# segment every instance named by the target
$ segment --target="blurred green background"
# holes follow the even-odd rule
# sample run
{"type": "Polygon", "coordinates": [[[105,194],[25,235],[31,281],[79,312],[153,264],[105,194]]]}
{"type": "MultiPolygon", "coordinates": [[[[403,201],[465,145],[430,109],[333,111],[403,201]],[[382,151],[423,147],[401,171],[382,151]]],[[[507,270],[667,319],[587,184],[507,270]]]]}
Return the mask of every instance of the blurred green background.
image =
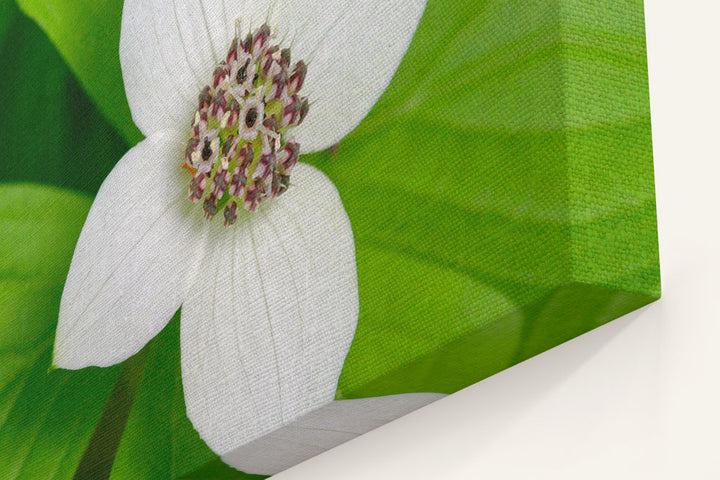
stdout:
{"type": "MultiPolygon", "coordinates": [[[[338,399],[420,391],[453,392],[660,297],[643,7],[641,1],[430,1],[410,49],[391,84],[366,119],[333,150],[300,158],[323,170],[337,186],[352,223],[356,241],[361,310],[357,333],[338,386],[338,399]]],[[[122,365],[78,371],[48,371],[59,301],[73,249],[94,194],[117,160],[142,137],[129,116],[117,54],[122,1],[20,0],[0,3],[0,252],[0,478],[252,478],[225,467],[198,437],[186,418],[179,371],[178,317],[139,354],[122,365]]]]}

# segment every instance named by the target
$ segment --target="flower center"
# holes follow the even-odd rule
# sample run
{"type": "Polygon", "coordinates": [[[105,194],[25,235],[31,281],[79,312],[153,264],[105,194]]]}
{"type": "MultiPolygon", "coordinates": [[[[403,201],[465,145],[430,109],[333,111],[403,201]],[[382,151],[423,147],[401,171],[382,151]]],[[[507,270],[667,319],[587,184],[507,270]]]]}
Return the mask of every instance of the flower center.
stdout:
{"type": "Polygon", "coordinates": [[[270,43],[272,37],[269,26],[263,25],[254,34],[250,34],[242,41],[235,37],[224,61],[215,68],[211,85],[206,86],[199,95],[198,106],[191,125],[192,133],[187,145],[183,167],[194,173],[189,188],[189,198],[194,202],[202,202],[205,218],[210,219],[222,208],[226,227],[236,221],[239,206],[250,212],[255,211],[261,202],[281,194],[289,187],[289,175],[299,156],[299,144],[287,136],[288,132],[303,121],[309,109],[307,98],[299,95],[308,69],[302,60],[292,65],[290,51],[270,43]]]}

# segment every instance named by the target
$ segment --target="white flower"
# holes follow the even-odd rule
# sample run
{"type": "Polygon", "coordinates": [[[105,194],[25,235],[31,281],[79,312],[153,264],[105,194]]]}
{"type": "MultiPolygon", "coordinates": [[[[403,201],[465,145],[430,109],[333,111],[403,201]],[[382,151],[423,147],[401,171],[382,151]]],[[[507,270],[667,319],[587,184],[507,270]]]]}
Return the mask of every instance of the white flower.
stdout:
{"type": "MultiPolygon", "coordinates": [[[[294,139],[303,154],[327,148],[338,142],[361,121],[386,87],[409,44],[424,7],[424,0],[309,1],[211,0],[127,0],[123,11],[120,53],[125,88],[134,121],[147,138],[129,151],[119,162],[100,188],[78,241],[62,297],[53,363],[62,369],[113,365],[136,353],[162,329],[181,305],[181,350],[183,381],[188,416],[209,446],[221,455],[332,401],[343,362],[353,336],[358,314],[358,294],[352,230],[335,187],[322,173],[299,162],[292,171],[286,193],[264,201],[254,213],[240,209],[234,225],[224,227],[220,218],[203,219],[203,207],[187,199],[191,175],[182,168],[200,91],[212,82],[214,69],[224,58],[234,38],[237,18],[245,34],[267,23],[281,47],[290,47],[293,61],[304,59],[308,68],[303,90],[311,105],[306,119],[293,130],[259,135],[241,126],[238,136],[269,152],[294,139]]],[[[252,87],[236,63],[229,70],[239,81],[226,86],[246,113],[257,99],[240,97],[252,87]]],[[[224,165],[218,142],[207,142],[214,155],[188,161],[191,170],[209,172],[213,165],[224,165]]],[[[213,126],[197,125],[196,135],[203,135],[213,126]]],[[[226,116],[221,126],[236,121],[226,116]]]]}

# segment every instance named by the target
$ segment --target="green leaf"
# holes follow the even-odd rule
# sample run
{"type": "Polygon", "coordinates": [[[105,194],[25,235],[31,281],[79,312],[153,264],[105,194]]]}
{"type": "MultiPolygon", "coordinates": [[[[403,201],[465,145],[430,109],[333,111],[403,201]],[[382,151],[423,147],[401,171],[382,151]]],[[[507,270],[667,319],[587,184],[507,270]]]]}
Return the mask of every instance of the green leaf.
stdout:
{"type": "Polygon", "coordinates": [[[2,49],[8,33],[8,31],[15,17],[17,8],[13,2],[4,2],[0,4],[0,49],[2,49]]]}
{"type": "Polygon", "coordinates": [[[72,478],[93,433],[117,374],[118,368],[104,369],[92,368],[81,371],[49,370],[55,328],[61,293],[76,240],[91,202],[87,197],[53,188],[30,185],[0,185],[0,279],[0,376],[0,478],[72,478]]]}
{"type": "Polygon", "coordinates": [[[340,192],[355,233],[361,306],[358,328],[339,383],[338,398],[433,390],[451,393],[659,297],[659,277],[642,2],[564,0],[559,2],[429,2],[412,44],[391,85],[362,124],[331,151],[303,157],[327,173],[340,192]]]}
{"type": "Polygon", "coordinates": [[[25,13],[37,22],[50,38],[80,81],[85,90],[95,102],[100,110],[120,132],[127,142],[132,145],[142,139],[142,135],[132,121],[123,86],[118,52],[122,6],[122,0],[17,0],[20,7],[25,13]]]}
{"type": "Polygon", "coordinates": [[[19,13],[12,18],[5,44],[0,50],[0,102],[3,106],[3,113],[0,117],[0,143],[3,147],[3,158],[0,164],[0,181],[28,181],[51,184],[94,194],[111,169],[127,150],[127,145],[105,120],[85,94],[53,46],[39,28],[25,16],[19,13]]]}

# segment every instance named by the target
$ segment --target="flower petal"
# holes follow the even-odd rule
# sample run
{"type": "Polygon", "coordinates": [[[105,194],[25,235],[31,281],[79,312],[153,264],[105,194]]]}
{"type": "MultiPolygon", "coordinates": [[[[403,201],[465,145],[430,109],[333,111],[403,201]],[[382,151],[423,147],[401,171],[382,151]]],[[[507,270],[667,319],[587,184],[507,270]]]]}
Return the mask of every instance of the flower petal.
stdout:
{"type": "Polygon", "coordinates": [[[76,369],[91,365],[106,366],[117,363],[136,353],[163,328],[185,299],[194,254],[199,258],[203,232],[202,215],[197,210],[189,212],[190,203],[186,198],[188,181],[181,172],[183,146],[181,137],[173,132],[158,132],[133,148],[122,158],[103,183],[89,213],[76,246],[61,301],[54,355],[54,365],[64,368],[76,369]]]}
{"type": "Polygon", "coordinates": [[[310,110],[306,120],[292,132],[301,146],[302,154],[327,148],[337,143],[360,123],[387,87],[408,48],[426,4],[426,0],[406,0],[398,3],[379,0],[346,2],[331,0],[294,1],[283,0],[274,8],[272,18],[282,30],[288,31],[292,42],[293,58],[306,60],[309,71],[301,94],[309,96],[310,110]]]}
{"type": "Polygon", "coordinates": [[[339,375],[353,336],[358,316],[358,294],[353,237],[349,222],[335,187],[321,172],[307,165],[298,164],[293,171],[292,184],[286,193],[262,206],[254,214],[243,213],[232,228],[225,228],[215,222],[209,235],[205,258],[194,289],[182,308],[181,335],[183,383],[188,416],[202,437],[215,452],[223,454],[268,433],[333,400],[339,375]]]}
{"type": "Polygon", "coordinates": [[[337,400],[307,414],[287,426],[255,440],[224,455],[221,460],[244,472],[268,475],[275,474],[409,413],[444,397],[442,393],[410,393],[404,394],[348,400],[337,400]]]}
{"type": "Polygon", "coordinates": [[[293,132],[306,153],[326,148],[338,142],[362,120],[388,85],[409,45],[425,6],[425,0],[344,2],[325,0],[292,1],[240,0],[229,2],[222,0],[127,0],[124,4],[120,45],[120,57],[127,97],[135,122],[146,136],[159,129],[189,127],[200,90],[210,82],[214,66],[223,59],[235,33],[235,20],[241,20],[241,33],[266,23],[277,30],[279,43],[291,47],[294,61],[302,59],[308,64],[308,75],[301,93],[308,96],[311,103],[310,113],[303,123],[293,132]]]}
{"type": "MultiPolygon", "coordinates": [[[[208,32],[222,33],[227,30],[232,31],[234,20],[227,25],[224,17],[220,20],[217,15],[220,11],[216,8],[204,8],[203,2],[175,0],[126,0],[123,9],[119,53],[126,93],[133,118],[139,129],[147,136],[161,129],[189,129],[194,111],[197,107],[197,97],[203,87],[210,82],[213,69],[220,59],[219,52],[229,47],[229,41],[224,38],[217,46],[217,54],[208,32]]],[[[220,7],[220,2],[215,0],[214,7],[220,7]]]]}

